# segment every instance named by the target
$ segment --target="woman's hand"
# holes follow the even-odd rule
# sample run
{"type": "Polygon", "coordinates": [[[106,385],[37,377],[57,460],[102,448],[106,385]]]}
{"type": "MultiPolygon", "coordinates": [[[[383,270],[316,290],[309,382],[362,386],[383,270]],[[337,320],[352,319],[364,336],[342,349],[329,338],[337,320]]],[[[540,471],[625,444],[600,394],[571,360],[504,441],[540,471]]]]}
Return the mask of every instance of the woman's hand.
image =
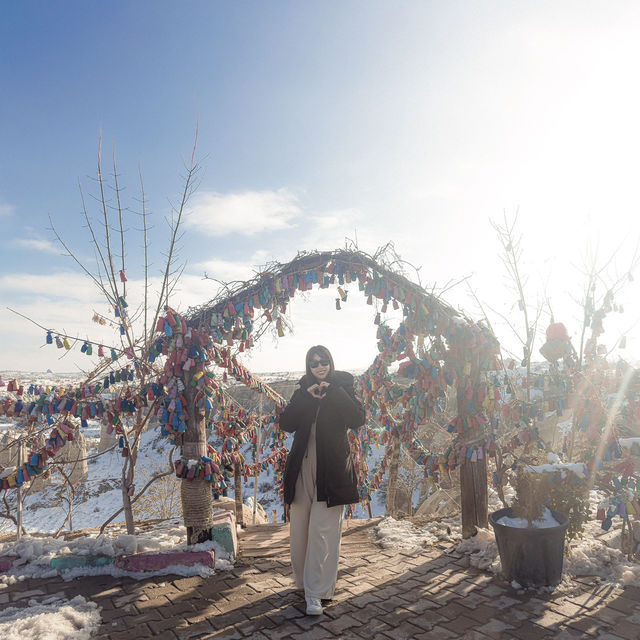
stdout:
{"type": "Polygon", "coordinates": [[[307,390],[313,398],[321,399],[326,396],[327,388],[331,385],[323,380],[322,382],[314,384],[308,387],[307,390]]]}

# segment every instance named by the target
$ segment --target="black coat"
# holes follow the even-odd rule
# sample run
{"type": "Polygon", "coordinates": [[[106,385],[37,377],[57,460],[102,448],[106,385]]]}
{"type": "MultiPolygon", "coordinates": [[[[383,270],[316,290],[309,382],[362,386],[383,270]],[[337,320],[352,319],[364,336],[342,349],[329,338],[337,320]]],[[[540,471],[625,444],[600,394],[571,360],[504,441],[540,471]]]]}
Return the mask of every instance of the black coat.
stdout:
{"type": "Polygon", "coordinates": [[[355,397],[352,374],[335,370],[327,379],[330,384],[325,397],[321,399],[314,398],[306,389],[317,381],[306,375],[302,378],[288,405],[280,416],[279,423],[281,429],[295,434],[293,444],[287,459],[284,477],[284,503],[291,504],[294,498],[296,483],[307,447],[311,427],[316,417],[316,452],[317,460],[316,471],[317,501],[326,501],[328,507],[358,503],[357,478],[351,454],[347,433],[348,428],[357,429],[365,423],[365,412],[363,406],[355,397]]]}

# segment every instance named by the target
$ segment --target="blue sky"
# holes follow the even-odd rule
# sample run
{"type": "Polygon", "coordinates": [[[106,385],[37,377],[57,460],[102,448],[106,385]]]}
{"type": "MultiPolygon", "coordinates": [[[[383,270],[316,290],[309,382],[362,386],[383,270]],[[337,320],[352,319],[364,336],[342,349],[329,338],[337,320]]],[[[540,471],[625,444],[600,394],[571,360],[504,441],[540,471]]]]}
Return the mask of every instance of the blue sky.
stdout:
{"type": "MultiPolygon", "coordinates": [[[[488,220],[518,211],[532,304],[545,281],[556,311],[576,335],[579,315],[569,298],[582,284],[576,268],[589,240],[606,256],[626,238],[617,263],[622,272],[639,231],[637,192],[640,92],[636,82],[640,7],[636,2],[347,2],[4,2],[0,8],[0,225],[0,368],[73,370],[81,360],[42,348],[42,332],[4,310],[8,305],[44,324],[83,337],[96,335],[92,311],[108,312],[91,286],[55,245],[48,216],[84,261],[92,258],[82,218],[77,179],[91,196],[100,131],[106,164],[115,145],[126,205],[135,209],[140,166],[153,215],[152,250],[158,270],[167,236],[163,219],[180,190],[183,159],[189,156],[197,121],[202,182],[192,204],[180,255],[189,262],[174,304],[182,309],[207,299],[215,290],[201,278],[204,272],[224,280],[239,278],[269,259],[290,260],[298,249],[335,248],[356,237],[361,248],[370,252],[391,240],[403,257],[421,268],[422,282],[432,285],[470,276],[481,297],[509,316],[515,302],[501,275],[497,242],[488,220]]],[[[293,335],[279,341],[268,338],[248,364],[258,370],[297,368],[307,345],[325,341],[342,356],[337,363],[349,369],[367,365],[375,353],[370,313],[354,300],[340,315],[333,312],[333,296],[317,296],[292,307],[293,335]]],[[[133,287],[142,263],[136,217],[129,217],[127,271],[133,287]]],[[[637,283],[625,289],[626,317],[610,327],[612,340],[639,318],[637,283]]],[[[478,314],[463,286],[446,295],[452,303],[478,314]]],[[[629,334],[628,351],[640,355],[640,340],[629,334]]]]}

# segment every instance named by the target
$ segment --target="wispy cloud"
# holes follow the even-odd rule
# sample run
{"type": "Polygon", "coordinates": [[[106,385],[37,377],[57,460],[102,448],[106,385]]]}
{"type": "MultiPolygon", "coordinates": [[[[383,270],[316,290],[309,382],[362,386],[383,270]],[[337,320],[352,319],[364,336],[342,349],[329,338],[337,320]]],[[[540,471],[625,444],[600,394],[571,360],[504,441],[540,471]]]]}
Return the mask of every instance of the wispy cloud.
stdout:
{"type": "Polygon", "coordinates": [[[37,238],[22,238],[16,240],[15,244],[23,248],[36,250],[41,252],[54,253],[60,253],[61,251],[57,245],[49,240],[37,238]]]}
{"type": "Polygon", "coordinates": [[[315,224],[316,231],[320,232],[325,231],[344,230],[356,225],[361,221],[363,216],[359,210],[354,208],[344,208],[346,209],[335,210],[311,216],[311,221],[315,224]]]}
{"type": "Polygon", "coordinates": [[[265,263],[267,259],[267,252],[263,250],[258,250],[245,260],[239,260],[233,261],[216,258],[195,264],[190,267],[190,271],[205,274],[209,277],[225,282],[238,281],[246,281],[252,278],[255,272],[261,264],[265,263]]]}
{"type": "Polygon", "coordinates": [[[7,217],[8,217],[12,215],[14,211],[14,207],[11,205],[0,199],[0,218],[7,217]]]}
{"type": "Polygon", "coordinates": [[[310,214],[308,218],[308,226],[304,235],[300,237],[298,249],[312,250],[317,249],[335,249],[344,246],[347,239],[357,242],[365,241],[364,246],[369,246],[368,240],[372,223],[366,220],[361,211],[355,208],[345,208],[310,214]]]}
{"type": "Polygon", "coordinates": [[[90,304],[100,297],[91,281],[81,274],[67,271],[42,274],[12,273],[6,273],[0,276],[0,292],[4,299],[31,299],[38,298],[65,304],[83,302],[90,304]]]}
{"type": "Polygon", "coordinates": [[[222,236],[234,233],[245,235],[252,235],[267,231],[275,231],[293,227],[292,221],[302,213],[296,196],[286,188],[273,191],[247,191],[239,193],[223,194],[212,192],[201,192],[195,198],[192,212],[186,220],[187,226],[196,227],[205,234],[212,236],[222,236]]]}

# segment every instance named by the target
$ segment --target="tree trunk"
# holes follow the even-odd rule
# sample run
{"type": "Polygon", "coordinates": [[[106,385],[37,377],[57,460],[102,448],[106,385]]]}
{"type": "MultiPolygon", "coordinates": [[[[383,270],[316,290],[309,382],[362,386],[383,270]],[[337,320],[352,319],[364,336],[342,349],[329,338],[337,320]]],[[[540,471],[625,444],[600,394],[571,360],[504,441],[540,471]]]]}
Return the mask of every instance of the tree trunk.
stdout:
{"type": "Polygon", "coordinates": [[[481,459],[476,462],[467,461],[460,466],[461,499],[462,517],[462,532],[463,538],[468,538],[476,534],[478,527],[488,528],[488,503],[486,458],[481,459]]]}
{"type": "Polygon", "coordinates": [[[498,479],[496,490],[504,508],[508,507],[508,505],[505,498],[503,484],[504,475],[503,464],[503,459],[501,450],[498,446],[496,453],[496,472],[498,479]]]}
{"type": "MultiPolygon", "coordinates": [[[[486,461],[487,456],[483,455],[482,459],[472,463],[469,459],[464,460],[460,467],[460,475],[462,534],[463,538],[469,538],[476,534],[478,528],[488,528],[488,485],[486,461]]],[[[469,415],[467,407],[469,402],[464,389],[460,383],[457,392],[457,398],[458,414],[464,417],[469,415]]],[[[467,447],[484,445],[485,438],[473,438],[474,433],[471,431],[461,435],[461,440],[467,447]]],[[[478,361],[471,364],[470,379],[473,386],[474,396],[477,388],[479,373],[478,361]]]]}
{"type": "Polygon", "coordinates": [[[134,479],[135,466],[139,444],[139,439],[130,450],[128,459],[126,460],[122,470],[122,480],[121,485],[122,497],[127,533],[131,535],[135,534],[135,525],[131,501],[131,497],[133,494],[132,484],[134,479]]]}
{"type": "Polygon", "coordinates": [[[386,516],[394,517],[396,512],[396,501],[397,485],[398,469],[400,453],[400,438],[398,433],[393,433],[391,445],[392,447],[389,467],[389,471],[385,512],[386,516]]]}
{"type": "Polygon", "coordinates": [[[235,499],[236,519],[237,523],[243,528],[246,526],[244,522],[243,513],[242,483],[242,478],[240,466],[237,462],[234,466],[234,493],[235,499]]]}
{"type": "MultiPolygon", "coordinates": [[[[135,526],[132,509],[131,500],[129,493],[128,487],[127,483],[123,479],[121,486],[123,506],[123,511],[124,511],[127,533],[131,535],[135,534],[135,526]]],[[[125,475],[123,472],[123,476],[125,475]]]]}
{"type": "MultiPolygon", "coordinates": [[[[211,539],[211,528],[213,524],[213,502],[211,486],[209,482],[203,479],[189,479],[183,478],[181,482],[181,498],[184,522],[187,529],[187,544],[191,545],[206,541],[211,539]]],[[[189,417],[183,437],[182,448],[182,459],[187,460],[195,460],[200,461],[201,456],[206,455],[206,435],[204,414],[198,408],[194,400],[194,389],[191,385],[192,371],[185,372],[185,383],[184,396],[187,401],[187,412],[189,417]]]]}

